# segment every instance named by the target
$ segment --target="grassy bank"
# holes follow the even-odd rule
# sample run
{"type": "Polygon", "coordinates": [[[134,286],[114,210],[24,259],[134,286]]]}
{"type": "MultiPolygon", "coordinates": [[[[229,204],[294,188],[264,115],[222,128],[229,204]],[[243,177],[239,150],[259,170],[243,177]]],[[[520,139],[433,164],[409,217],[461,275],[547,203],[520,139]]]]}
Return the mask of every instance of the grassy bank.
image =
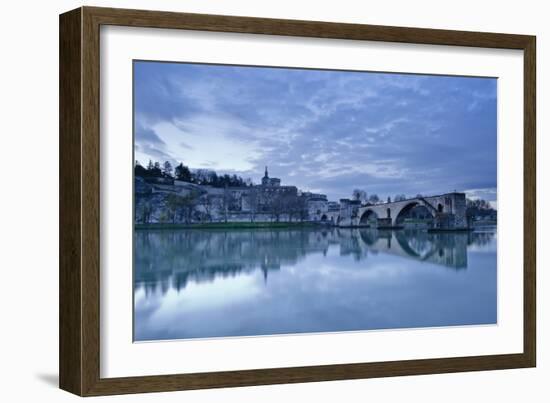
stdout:
{"type": "Polygon", "coordinates": [[[474,221],[473,224],[474,227],[489,226],[495,226],[497,225],[497,221],[493,220],[481,220],[479,221],[474,221]]]}
{"type": "Polygon", "coordinates": [[[283,228],[306,227],[313,227],[317,224],[301,222],[222,222],[217,222],[215,223],[205,223],[187,224],[165,223],[135,224],[134,227],[136,230],[169,229],[242,229],[265,228],[283,228]]]}

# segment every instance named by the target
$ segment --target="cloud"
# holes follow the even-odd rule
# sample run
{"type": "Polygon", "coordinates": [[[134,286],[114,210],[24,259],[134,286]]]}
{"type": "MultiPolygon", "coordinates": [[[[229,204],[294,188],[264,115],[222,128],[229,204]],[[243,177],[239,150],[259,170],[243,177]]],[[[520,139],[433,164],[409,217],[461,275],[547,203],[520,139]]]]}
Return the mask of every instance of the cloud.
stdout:
{"type": "Polygon", "coordinates": [[[166,144],[155,130],[145,126],[141,123],[137,122],[135,126],[135,142],[134,147],[136,158],[140,162],[145,163],[149,160],[160,160],[162,161],[167,160],[174,161],[173,157],[167,150],[170,146],[166,144]]]}
{"type": "Polygon", "coordinates": [[[135,135],[137,140],[141,144],[145,143],[158,145],[165,146],[164,142],[158,135],[155,131],[150,128],[145,127],[141,125],[138,125],[135,131],[135,135]]]}
{"type": "MultiPolygon", "coordinates": [[[[136,62],[135,69],[136,155],[146,158],[181,161],[193,168],[207,167],[252,177],[257,182],[262,175],[264,165],[270,166],[270,174],[304,189],[318,189],[333,199],[349,196],[353,188],[361,187],[379,195],[444,193],[454,190],[496,188],[496,79],[420,75],[246,67],[172,63],[136,62]]],[[[487,193],[488,198],[497,194],[487,193]]]]}

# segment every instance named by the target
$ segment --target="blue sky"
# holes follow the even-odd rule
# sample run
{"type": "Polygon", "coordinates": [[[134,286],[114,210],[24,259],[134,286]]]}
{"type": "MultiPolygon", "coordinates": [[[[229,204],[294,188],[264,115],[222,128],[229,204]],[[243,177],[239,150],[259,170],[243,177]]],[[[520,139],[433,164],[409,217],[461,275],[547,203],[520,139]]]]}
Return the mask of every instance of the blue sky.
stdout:
{"type": "Polygon", "coordinates": [[[326,193],[331,201],[350,196],[353,189],[359,188],[384,198],[398,194],[439,194],[455,190],[464,191],[471,197],[482,197],[496,205],[497,165],[497,79],[462,77],[229,66],[177,63],[134,62],[135,116],[135,158],[145,165],[149,160],[181,162],[193,169],[203,168],[215,170],[219,173],[235,173],[258,183],[267,164],[271,176],[281,178],[284,184],[293,184],[304,190],[326,193]]]}

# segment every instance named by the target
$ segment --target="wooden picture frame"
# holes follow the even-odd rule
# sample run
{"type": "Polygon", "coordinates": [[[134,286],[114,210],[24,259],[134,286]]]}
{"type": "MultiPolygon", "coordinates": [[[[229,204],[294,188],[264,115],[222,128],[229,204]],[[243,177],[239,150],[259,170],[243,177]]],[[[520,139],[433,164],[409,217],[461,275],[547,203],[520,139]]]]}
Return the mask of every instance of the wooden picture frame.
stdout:
{"type": "Polygon", "coordinates": [[[60,388],[82,396],[164,391],[350,379],[532,367],[536,365],[536,293],[535,282],[536,250],[536,149],[535,145],[536,77],[536,47],[535,36],[320,22],[102,8],[82,7],[60,15],[60,304],[60,388]],[[117,378],[100,378],[100,279],[99,275],[100,213],[99,80],[100,29],[104,25],[177,29],[342,39],[524,50],[524,257],[523,354],[512,354],[314,366],[117,378]]]}

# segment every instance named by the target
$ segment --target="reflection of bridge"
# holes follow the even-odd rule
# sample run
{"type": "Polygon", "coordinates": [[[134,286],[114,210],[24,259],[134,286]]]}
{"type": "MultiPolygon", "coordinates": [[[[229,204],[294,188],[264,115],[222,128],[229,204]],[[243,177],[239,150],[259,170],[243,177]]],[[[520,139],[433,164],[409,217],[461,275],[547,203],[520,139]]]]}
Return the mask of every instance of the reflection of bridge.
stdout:
{"type": "Polygon", "coordinates": [[[358,205],[343,199],[340,210],[329,212],[327,217],[335,226],[354,227],[391,228],[400,228],[405,217],[416,207],[421,206],[431,215],[434,229],[443,229],[460,230],[468,228],[466,216],[466,201],[465,194],[456,192],[436,196],[424,197],[418,197],[400,201],[371,205],[358,205]]]}
{"type": "Polygon", "coordinates": [[[358,233],[365,248],[369,251],[379,252],[432,263],[458,269],[467,267],[467,247],[470,234],[466,233],[431,233],[420,231],[401,231],[366,229],[357,229],[358,233]]]}
{"type": "Polygon", "coordinates": [[[490,243],[494,233],[460,232],[436,233],[414,230],[393,231],[368,228],[326,228],[319,229],[286,229],[228,230],[187,230],[135,231],[134,261],[135,267],[134,276],[135,286],[153,290],[159,287],[164,291],[171,288],[184,289],[188,282],[209,282],[220,277],[234,277],[261,269],[267,282],[268,273],[280,270],[284,266],[294,266],[300,260],[311,254],[327,254],[330,248],[337,247],[340,256],[350,256],[358,260],[364,260],[375,253],[383,253],[457,269],[467,268],[467,246],[471,244],[482,245],[490,243]]]}

